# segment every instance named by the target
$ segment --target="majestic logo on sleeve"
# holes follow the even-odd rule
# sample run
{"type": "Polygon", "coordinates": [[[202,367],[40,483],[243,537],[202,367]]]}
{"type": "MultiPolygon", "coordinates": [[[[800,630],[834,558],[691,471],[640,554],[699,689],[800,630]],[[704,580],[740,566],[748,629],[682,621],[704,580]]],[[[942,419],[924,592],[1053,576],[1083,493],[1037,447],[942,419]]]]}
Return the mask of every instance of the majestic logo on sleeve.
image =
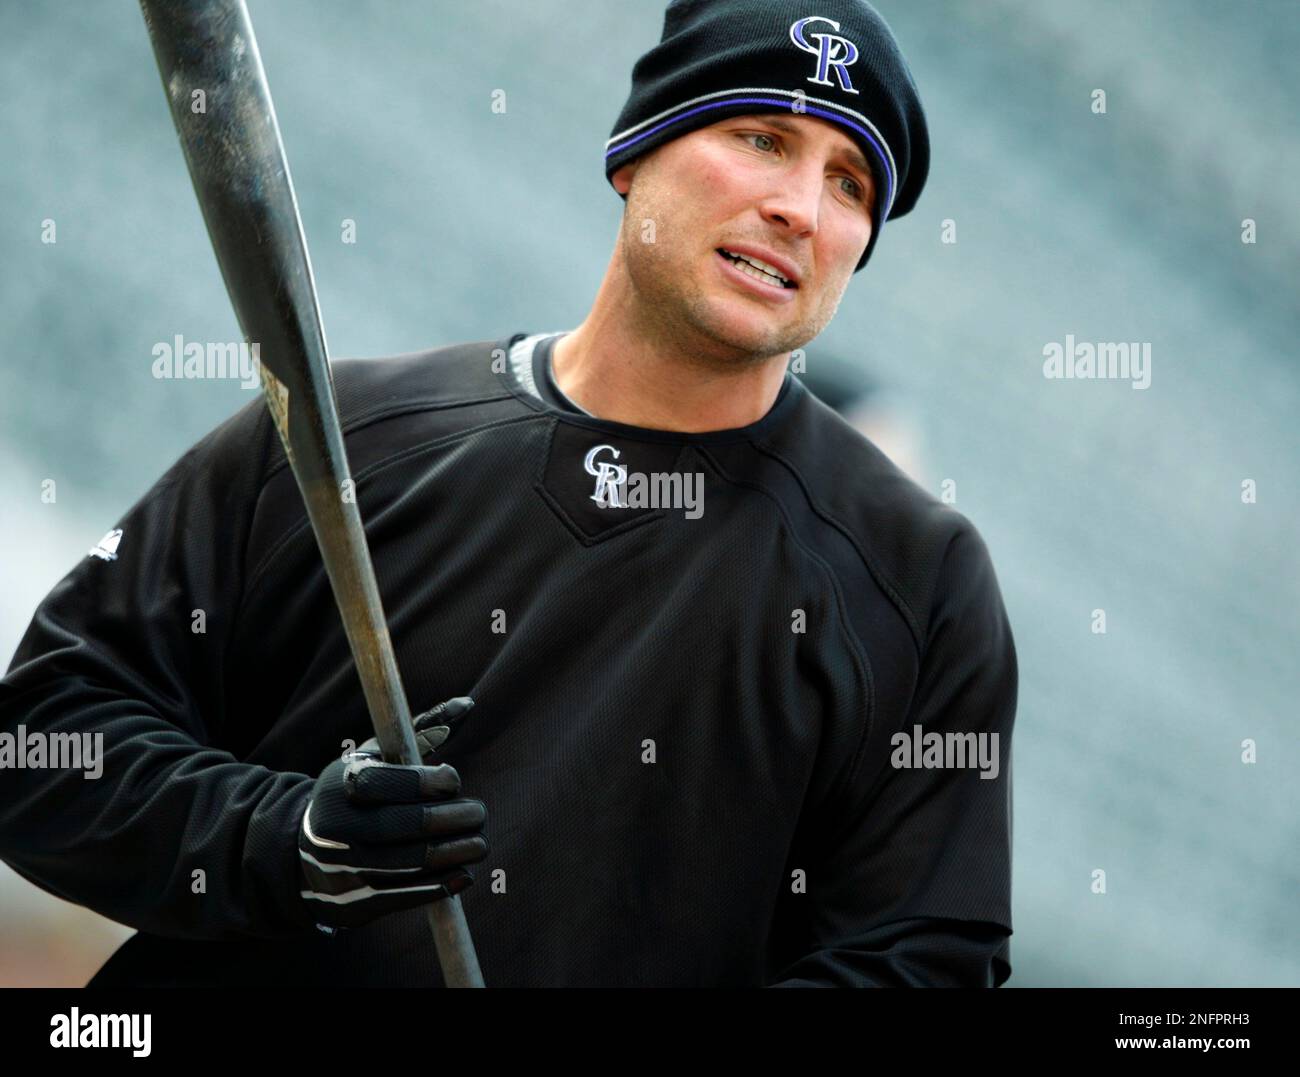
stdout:
{"type": "Polygon", "coordinates": [[[108,561],[117,559],[117,549],[123,534],[122,529],[112,529],[96,545],[88,551],[88,555],[108,561]]]}
{"type": "Polygon", "coordinates": [[[589,498],[602,507],[627,507],[626,502],[621,499],[621,490],[627,483],[627,466],[606,461],[595,462],[595,456],[603,450],[608,450],[616,460],[620,455],[620,451],[607,443],[593,447],[586,455],[584,465],[585,470],[596,478],[595,492],[589,498]]]}
{"type": "Polygon", "coordinates": [[[791,25],[789,33],[792,41],[799,49],[817,56],[817,74],[806,80],[819,85],[833,86],[829,76],[830,69],[834,68],[842,91],[857,95],[846,68],[855,63],[859,57],[859,51],[855,44],[843,36],[821,32],[806,33],[805,28],[812,23],[825,23],[838,33],[841,24],[826,17],[814,16],[800,19],[791,25]],[[817,44],[810,43],[809,38],[817,44]]]}

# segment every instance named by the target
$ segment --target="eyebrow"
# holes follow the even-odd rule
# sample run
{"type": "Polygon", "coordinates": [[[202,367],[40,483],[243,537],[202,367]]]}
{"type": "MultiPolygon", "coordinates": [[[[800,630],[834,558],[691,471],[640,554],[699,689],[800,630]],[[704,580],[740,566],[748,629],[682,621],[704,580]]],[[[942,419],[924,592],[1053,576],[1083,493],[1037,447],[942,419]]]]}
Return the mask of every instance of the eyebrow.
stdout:
{"type": "MultiPolygon", "coordinates": [[[[858,151],[847,148],[843,148],[838,152],[847,162],[862,171],[871,181],[874,190],[874,175],[866,158],[858,151]]],[[[789,134],[799,135],[801,132],[796,124],[779,116],[764,115],[755,118],[777,129],[789,134]]]]}

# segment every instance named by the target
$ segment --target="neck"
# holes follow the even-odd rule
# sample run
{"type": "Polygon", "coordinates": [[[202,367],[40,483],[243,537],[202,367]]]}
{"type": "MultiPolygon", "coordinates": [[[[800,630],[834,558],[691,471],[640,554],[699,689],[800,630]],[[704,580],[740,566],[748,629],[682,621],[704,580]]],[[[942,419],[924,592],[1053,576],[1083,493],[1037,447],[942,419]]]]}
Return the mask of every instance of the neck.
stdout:
{"type": "Polygon", "coordinates": [[[744,427],[760,420],[772,407],[783,383],[789,358],[787,353],[758,361],[714,342],[711,353],[708,341],[685,342],[643,310],[645,306],[624,272],[616,251],[589,315],[576,329],[558,341],[552,353],[552,370],[557,385],[568,398],[599,418],[649,429],[696,433],[744,427]]]}

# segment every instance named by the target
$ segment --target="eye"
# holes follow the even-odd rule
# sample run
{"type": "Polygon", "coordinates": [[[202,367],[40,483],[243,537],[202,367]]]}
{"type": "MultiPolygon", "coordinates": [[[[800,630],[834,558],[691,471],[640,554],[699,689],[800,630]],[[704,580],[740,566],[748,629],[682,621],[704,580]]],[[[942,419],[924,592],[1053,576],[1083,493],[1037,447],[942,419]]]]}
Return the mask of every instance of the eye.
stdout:
{"type": "Polygon", "coordinates": [[[874,199],[870,197],[869,188],[851,176],[840,176],[841,182],[847,181],[851,186],[851,191],[841,188],[858,208],[865,210],[869,213],[873,212],[874,204],[874,199]]]}
{"type": "MultiPolygon", "coordinates": [[[[740,133],[740,137],[744,139],[764,139],[771,144],[771,148],[775,149],[777,144],[776,140],[771,136],[767,134],[759,132],[740,133]]],[[[755,148],[763,149],[762,145],[755,148]]]]}
{"type": "Polygon", "coordinates": [[[847,182],[852,185],[852,190],[848,192],[856,201],[864,201],[865,197],[865,192],[860,184],[851,177],[844,176],[839,179],[847,182]]]}

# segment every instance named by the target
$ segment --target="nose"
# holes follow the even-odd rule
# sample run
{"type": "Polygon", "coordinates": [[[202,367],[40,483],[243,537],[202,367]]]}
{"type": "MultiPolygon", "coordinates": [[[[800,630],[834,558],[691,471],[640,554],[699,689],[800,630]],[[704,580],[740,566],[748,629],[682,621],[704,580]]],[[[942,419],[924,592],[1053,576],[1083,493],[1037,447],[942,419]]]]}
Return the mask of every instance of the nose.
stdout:
{"type": "Polygon", "coordinates": [[[783,226],[799,237],[810,237],[816,233],[822,196],[823,176],[820,161],[806,160],[781,170],[774,189],[762,200],[760,211],[765,220],[783,226]]]}

